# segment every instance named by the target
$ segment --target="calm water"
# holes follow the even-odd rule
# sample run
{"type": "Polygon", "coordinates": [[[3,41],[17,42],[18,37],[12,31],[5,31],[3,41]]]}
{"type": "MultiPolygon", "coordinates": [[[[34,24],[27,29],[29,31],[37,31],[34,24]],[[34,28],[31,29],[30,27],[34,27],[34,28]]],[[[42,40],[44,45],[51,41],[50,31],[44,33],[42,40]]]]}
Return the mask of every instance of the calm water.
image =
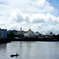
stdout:
{"type": "Polygon", "coordinates": [[[0,46],[0,59],[55,59],[59,59],[59,42],[10,42],[12,43],[2,44],[0,46]],[[11,58],[10,56],[11,54],[15,54],[18,53],[20,55],[17,57],[13,57],[11,58]]]}

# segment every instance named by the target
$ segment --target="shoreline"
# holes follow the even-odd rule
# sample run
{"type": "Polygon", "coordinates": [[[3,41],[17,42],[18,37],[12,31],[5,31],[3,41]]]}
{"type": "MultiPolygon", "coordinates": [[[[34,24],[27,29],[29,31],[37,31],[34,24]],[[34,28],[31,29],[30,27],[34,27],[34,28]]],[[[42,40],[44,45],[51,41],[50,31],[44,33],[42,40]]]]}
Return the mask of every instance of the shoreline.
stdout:
{"type": "Polygon", "coordinates": [[[36,38],[24,38],[16,39],[12,39],[6,38],[8,39],[0,39],[0,43],[6,43],[14,41],[28,41],[26,42],[31,41],[38,41],[49,42],[57,42],[58,41],[59,43],[59,40],[58,39],[50,38],[43,38],[45,39],[39,38],[40,39],[36,38]]]}

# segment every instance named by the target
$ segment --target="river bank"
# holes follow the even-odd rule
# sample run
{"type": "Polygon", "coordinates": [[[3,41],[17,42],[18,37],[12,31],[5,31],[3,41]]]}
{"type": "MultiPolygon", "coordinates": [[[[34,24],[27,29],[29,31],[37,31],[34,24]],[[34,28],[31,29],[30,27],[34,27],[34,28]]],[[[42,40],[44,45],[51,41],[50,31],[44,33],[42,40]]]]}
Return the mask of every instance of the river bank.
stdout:
{"type": "Polygon", "coordinates": [[[0,43],[7,43],[13,41],[50,41],[48,42],[55,41],[59,41],[58,39],[52,38],[17,38],[19,39],[12,38],[9,38],[5,39],[0,39],[0,43]]]}

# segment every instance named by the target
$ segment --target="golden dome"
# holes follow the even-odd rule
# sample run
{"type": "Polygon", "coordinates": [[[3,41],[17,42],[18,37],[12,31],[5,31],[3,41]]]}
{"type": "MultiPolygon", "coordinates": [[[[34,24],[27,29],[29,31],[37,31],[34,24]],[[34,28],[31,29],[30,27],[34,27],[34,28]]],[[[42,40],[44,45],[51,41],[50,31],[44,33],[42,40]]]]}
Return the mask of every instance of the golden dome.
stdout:
{"type": "Polygon", "coordinates": [[[31,29],[28,29],[28,31],[31,31],[31,29]]]}

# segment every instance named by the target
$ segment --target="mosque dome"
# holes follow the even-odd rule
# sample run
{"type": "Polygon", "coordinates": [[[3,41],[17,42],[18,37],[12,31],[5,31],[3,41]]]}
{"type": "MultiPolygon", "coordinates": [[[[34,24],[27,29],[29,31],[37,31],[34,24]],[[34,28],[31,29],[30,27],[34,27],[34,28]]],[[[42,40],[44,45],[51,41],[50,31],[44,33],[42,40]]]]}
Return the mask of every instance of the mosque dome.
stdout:
{"type": "Polygon", "coordinates": [[[28,29],[28,31],[31,31],[31,29],[28,29]]]}

